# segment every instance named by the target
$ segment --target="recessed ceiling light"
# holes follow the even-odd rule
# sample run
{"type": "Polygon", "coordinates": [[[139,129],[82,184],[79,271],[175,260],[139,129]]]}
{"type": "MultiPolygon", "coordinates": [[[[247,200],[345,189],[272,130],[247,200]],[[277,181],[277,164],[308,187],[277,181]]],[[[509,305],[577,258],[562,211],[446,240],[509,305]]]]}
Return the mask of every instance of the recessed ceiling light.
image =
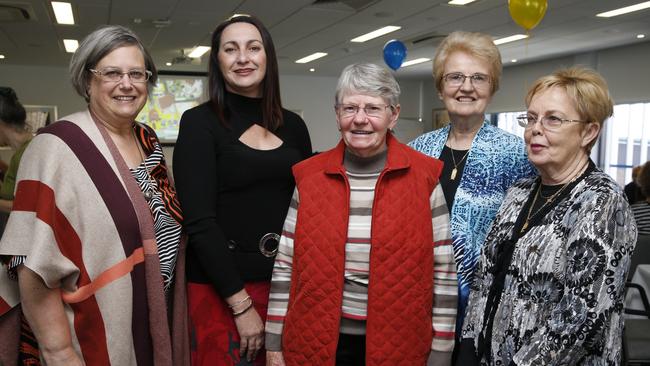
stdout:
{"type": "Polygon", "coordinates": [[[208,51],[210,50],[210,47],[206,46],[198,46],[193,49],[188,56],[188,57],[193,58],[199,58],[208,51]]]}
{"type": "Polygon", "coordinates": [[[645,35],[643,34],[639,34],[635,37],[639,39],[645,38],[645,35]]]}
{"type": "Polygon", "coordinates": [[[364,42],[398,30],[402,28],[399,26],[387,26],[376,30],[357,37],[352,39],[351,38],[351,42],[357,42],[359,43],[364,42]]]}
{"type": "Polygon", "coordinates": [[[645,2],[639,3],[634,5],[628,6],[613,10],[597,14],[596,17],[612,17],[638,11],[645,9],[650,8],[650,0],[645,2]]]}
{"type": "Polygon", "coordinates": [[[523,34],[516,34],[514,35],[497,39],[493,41],[495,45],[499,45],[516,41],[527,38],[530,36],[523,34]]]}
{"type": "Polygon", "coordinates": [[[166,62],[165,65],[168,66],[172,66],[172,63],[170,62],[166,62]]]}
{"type": "Polygon", "coordinates": [[[70,53],[74,53],[78,47],[79,45],[78,41],[74,39],[64,39],[63,41],[66,52],[70,53]]]}
{"type": "Polygon", "coordinates": [[[401,67],[406,67],[430,61],[430,59],[428,58],[419,58],[415,59],[402,63],[401,67]]]}
{"type": "Polygon", "coordinates": [[[477,0],[452,0],[447,3],[450,5],[465,5],[473,2],[477,0]]]}
{"type": "Polygon", "coordinates": [[[517,59],[513,59],[512,58],[511,63],[515,63],[519,61],[517,59]]]}
{"type": "Polygon", "coordinates": [[[52,1],[51,3],[56,20],[58,24],[73,25],[75,24],[71,4],[66,2],[62,2],[52,1]]]}
{"type": "Polygon", "coordinates": [[[295,63],[307,63],[323,57],[327,55],[327,53],[321,52],[317,52],[307,56],[295,61],[295,63]]]}
{"type": "Polygon", "coordinates": [[[310,68],[309,71],[311,72],[315,72],[315,69],[314,68],[310,68]]]}
{"type": "Polygon", "coordinates": [[[0,54],[0,59],[4,59],[6,57],[4,55],[0,54]]]}

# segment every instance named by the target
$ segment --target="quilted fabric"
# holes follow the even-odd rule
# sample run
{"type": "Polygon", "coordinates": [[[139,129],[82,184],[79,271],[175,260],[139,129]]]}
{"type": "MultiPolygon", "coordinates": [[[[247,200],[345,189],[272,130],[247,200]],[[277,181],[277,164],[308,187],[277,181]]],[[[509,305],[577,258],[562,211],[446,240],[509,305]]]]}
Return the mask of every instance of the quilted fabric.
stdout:
{"type": "MultiPolygon", "coordinates": [[[[429,198],[436,184],[442,164],[410,149],[389,136],[387,164],[377,182],[373,208],[366,344],[366,365],[424,365],[430,350],[432,338],[431,318],[433,283],[432,231],[429,198]]],[[[283,337],[283,352],[287,365],[334,365],[340,323],[349,201],[349,186],[342,164],[345,145],[340,143],[336,148],[295,166],[294,173],[300,194],[300,202],[294,242],[294,257],[290,296],[283,337]]]]}

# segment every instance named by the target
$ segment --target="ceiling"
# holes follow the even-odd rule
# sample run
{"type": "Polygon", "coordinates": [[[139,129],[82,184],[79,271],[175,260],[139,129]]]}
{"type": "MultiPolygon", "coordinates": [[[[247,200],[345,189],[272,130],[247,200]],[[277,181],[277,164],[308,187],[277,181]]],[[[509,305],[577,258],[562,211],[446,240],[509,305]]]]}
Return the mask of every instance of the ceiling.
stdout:
{"type": "MultiPolygon", "coordinates": [[[[139,34],[151,53],[159,69],[181,71],[206,71],[208,55],[192,60],[181,57],[197,45],[209,45],[211,32],[220,21],[236,12],[257,15],[270,30],[277,50],[281,74],[337,76],[345,65],[360,61],[382,63],[382,47],[389,39],[400,39],[408,48],[408,59],[422,57],[433,58],[436,46],[444,35],[456,30],[484,32],[497,38],[525,32],[510,19],[507,0],[480,0],[467,6],[452,6],[441,0],[129,0],[71,0],[77,25],[57,25],[48,0],[0,0],[0,53],[5,55],[0,64],[66,66],[71,58],[63,49],[62,38],[81,39],[98,26],[104,24],[120,24],[129,27],[139,34]],[[402,26],[401,30],[364,43],[353,43],[348,40],[386,25],[402,26]],[[327,52],[328,56],[307,64],[297,64],[293,61],[318,51],[327,52]],[[27,21],[4,10],[13,5],[25,10],[31,17],[27,21]],[[172,67],[164,65],[174,60],[172,67]]],[[[642,0],[548,0],[548,9],[542,22],[531,31],[530,39],[499,46],[506,67],[512,58],[521,63],[650,40],[650,9],[608,19],[594,17],[597,13],[637,3],[642,0]],[[646,34],[646,39],[636,39],[639,33],[646,34]]],[[[430,75],[432,65],[428,63],[399,69],[396,75],[400,78],[420,78],[430,75]]]]}

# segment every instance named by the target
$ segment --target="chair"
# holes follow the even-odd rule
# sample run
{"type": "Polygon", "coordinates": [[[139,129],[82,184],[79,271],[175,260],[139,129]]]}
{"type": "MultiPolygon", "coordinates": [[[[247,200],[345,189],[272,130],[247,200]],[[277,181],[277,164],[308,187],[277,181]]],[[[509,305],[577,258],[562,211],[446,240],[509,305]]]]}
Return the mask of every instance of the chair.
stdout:
{"type": "Polygon", "coordinates": [[[636,283],[626,282],[626,289],[634,289],[639,291],[644,310],[634,309],[625,309],[626,314],[645,316],[648,319],[625,319],[625,325],[623,337],[623,364],[631,366],[644,365],[650,365],[650,305],[647,296],[643,287],[636,283]]]}
{"type": "Polygon", "coordinates": [[[638,265],[641,264],[650,264],[650,235],[638,235],[637,242],[635,247],[634,252],[631,258],[631,262],[628,274],[628,281],[631,281],[632,277],[634,274],[638,265]]]}

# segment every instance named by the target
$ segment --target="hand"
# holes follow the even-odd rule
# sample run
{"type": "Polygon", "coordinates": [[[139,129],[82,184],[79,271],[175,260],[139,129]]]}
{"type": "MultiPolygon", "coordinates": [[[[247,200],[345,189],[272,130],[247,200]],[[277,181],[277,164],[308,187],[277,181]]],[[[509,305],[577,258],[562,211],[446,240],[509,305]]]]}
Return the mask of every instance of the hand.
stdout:
{"type": "Polygon", "coordinates": [[[245,357],[250,363],[254,360],[262,347],[264,342],[264,325],[259,315],[253,306],[243,314],[233,317],[240,337],[240,357],[245,357]]]}
{"type": "Polygon", "coordinates": [[[55,366],[59,365],[64,366],[84,366],[85,364],[79,356],[72,347],[68,347],[54,352],[49,352],[44,349],[41,350],[43,358],[48,366],[55,366]]]}
{"type": "Polygon", "coordinates": [[[285,362],[281,351],[267,351],[266,354],[266,366],[285,366],[285,362]]]}

